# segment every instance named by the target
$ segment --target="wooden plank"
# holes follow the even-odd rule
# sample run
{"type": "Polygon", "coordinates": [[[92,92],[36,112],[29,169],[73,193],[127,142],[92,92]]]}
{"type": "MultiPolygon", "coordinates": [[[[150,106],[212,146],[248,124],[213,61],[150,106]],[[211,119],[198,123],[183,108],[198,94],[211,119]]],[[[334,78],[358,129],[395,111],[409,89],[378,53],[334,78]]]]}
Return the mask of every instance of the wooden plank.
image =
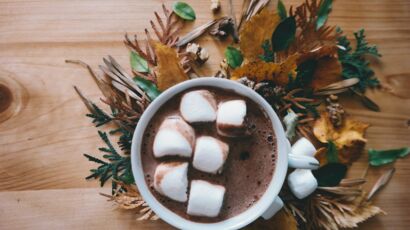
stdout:
{"type": "MultiPolygon", "coordinates": [[[[72,89],[73,84],[79,86],[87,96],[98,102],[100,93],[85,69],[63,63],[67,59],[82,59],[96,68],[109,53],[129,70],[128,52],[122,43],[124,33],[143,35],[143,29],[148,26],[154,10],[160,11],[162,2],[169,6],[174,1],[146,1],[138,0],[104,1],[92,0],[58,1],[45,0],[35,1],[24,0],[14,1],[0,0],[0,81],[12,81],[12,91],[22,93],[21,110],[9,119],[0,123],[0,211],[0,229],[42,228],[50,226],[62,228],[139,228],[163,228],[167,226],[160,222],[142,224],[134,221],[133,213],[117,212],[99,195],[96,182],[88,182],[83,179],[93,165],[83,158],[82,153],[96,153],[96,149],[102,144],[97,135],[96,130],[85,116],[86,110],[72,89]]],[[[410,93],[410,67],[407,63],[410,58],[410,9],[410,2],[405,0],[386,1],[356,0],[336,1],[330,20],[331,24],[341,26],[348,34],[365,27],[370,42],[377,44],[383,57],[380,61],[372,60],[376,73],[384,84],[392,86],[398,97],[383,91],[369,91],[368,95],[380,105],[382,112],[376,113],[367,110],[349,98],[342,99],[350,114],[373,125],[368,130],[368,148],[388,148],[410,146],[410,93]]],[[[376,198],[376,203],[390,214],[375,218],[361,226],[365,229],[405,229],[410,223],[410,201],[407,195],[407,189],[410,185],[410,160],[402,159],[395,164],[397,170],[391,182],[376,198]]],[[[205,76],[215,73],[223,56],[223,49],[230,41],[222,42],[209,37],[199,39],[200,44],[209,50],[211,57],[200,72],[205,76]]],[[[194,26],[207,22],[213,16],[209,9],[210,2],[189,0],[199,16],[194,23],[188,23],[184,33],[194,26]]],[[[360,175],[366,165],[366,155],[352,167],[352,175],[360,175]]],[[[371,169],[369,173],[369,185],[374,182],[383,169],[371,169]]],[[[238,14],[241,7],[241,1],[235,0],[234,6],[238,14]]],[[[302,0],[285,1],[285,5],[298,4],[302,0]]],[[[222,9],[227,11],[228,1],[223,1],[222,9]]]]}
{"type": "MultiPolygon", "coordinates": [[[[115,209],[111,202],[106,202],[106,198],[98,194],[102,189],[88,188],[90,189],[77,189],[47,190],[8,192],[4,192],[0,193],[0,201],[2,205],[0,207],[0,229],[159,229],[170,229],[172,228],[160,220],[156,221],[136,221],[137,216],[135,212],[126,212],[115,209]]],[[[110,193],[106,188],[103,192],[110,193]]]]}

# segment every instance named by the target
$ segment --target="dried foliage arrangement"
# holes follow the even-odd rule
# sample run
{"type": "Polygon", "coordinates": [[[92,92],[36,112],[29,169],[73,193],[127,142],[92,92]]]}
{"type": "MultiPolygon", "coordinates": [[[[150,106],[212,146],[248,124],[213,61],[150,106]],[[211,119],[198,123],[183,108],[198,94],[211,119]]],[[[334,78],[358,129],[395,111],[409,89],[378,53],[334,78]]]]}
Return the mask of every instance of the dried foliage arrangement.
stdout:
{"type": "MultiPolygon", "coordinates": [[[[146,204],[137,190],[131,170],[130,153],[132,135],[140,117],[149,104],[163,91],[180,82],[189,80],[196,60],[192,56],[192,47],[186,50],[185,46],[197,38],[208,33],[221,39],[231,34],[235,42],[239,37],[239,43],[227,47],[217,77],[229,78],[250,87],[266,99],[283,120],[288,139],[292,142],[298,137],[305,137],[312,141],[318,150],[315,155],[322,166],[313,172],[320,186],[313,194],[303,199],[296,198],[285,184],[280,194],[285,203],[285,208],[274,217],[275,223],[282,229],[330,229],[353,228],[370,217],[385,212],[370,203],[370,199],[393,176],[394,168],[387,171],[368,193],[361,188],[366,178],[346,179],[346,173],[351,163],[357,160],[364,151],[366,143],[365,133],[370,124],[352,119],[338,101],[337,94],[351,94],[368,108],[375,111],[380,110],[379,106],[364,95],[365,89],[380,86],[364,55],[380,56],[376,47],[367,44],[363,29],[354,34],[357,45],[353,47],[341,29],[326,24],[332,5],[332,0],[307,0],[299,6],[286,9],[285,4],[279,0],[276,11],[269,10],[266,6],[270,4],[270,0],[246,0],[243,4],[241,16],[237,22],[230,0],[230,14],[197,27],[180,38],[178,36],[185,20],[195,20],[196,16],[192,8],[186,3],[175,6],[172,12],[162,5],[162,16],[154,11],[155,20],[150,21],[151,31],[144,29],[145,39],[139,40],[136,35],[131,39],[126,33],[124,43],[130,50],[132,74],[127,72],[112,56],[103,59],[104,65],[99,66],[102,73],[98,73],[82,61],[70,60],[66,62],[77,64],[87,69],[102,93],[101,102],[107,105],[107,112],[85,97],[78,87],[74,88],[89,111],[87,115],[97,127],[115,128],[107,132],[97,131],[106,146],[98,149],[104,154],[102,159],[88,154],[83,155],[99,166],[91,170],[87,179],[99,179],[101,186],[112,180],[112,195],[102,194],[123,209],[136,210],[140,220],[159,219],[146,204]],[[121,151],[117,151],[109,139],[109,135],[118,135],[118,145],[121,151]]],[[[409,154],[410,148],[388,150],[369,150],[370,164],[374,166],[386,164],[409,154]]]]}

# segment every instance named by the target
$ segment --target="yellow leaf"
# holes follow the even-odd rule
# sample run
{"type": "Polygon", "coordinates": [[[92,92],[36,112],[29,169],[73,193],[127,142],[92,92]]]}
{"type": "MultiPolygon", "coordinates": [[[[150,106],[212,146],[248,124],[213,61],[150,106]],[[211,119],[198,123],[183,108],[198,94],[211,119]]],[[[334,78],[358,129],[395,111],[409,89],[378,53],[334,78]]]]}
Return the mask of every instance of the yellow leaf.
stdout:
{"type": "Polygon", "coordinates": [[[240,48],[245,58],[249,59],[251,61],[258,58],[258,55],[260,55],[264,52],[261,46],[265,40],[270,40],[273,32],[280,21],[280,17],[276,13],[269,10],[265,8],[258,14],[254,16],[248,21],[243,25],[242,29],[239,34],[240,40],[240,48]]]}
{"type": "MultiPolygon", "coordinates": [[[[316,138],[323,143],[327,143],[329,139],[334,142],[338,150],[338,157],[340,162],[345,164],[350,163],[357,159],[363,151],[365,145],[367,141],[364,137],[365,132],[369,126],[369,124],[351,119],[346,117],[341,127],[335,128],[332,124],[329,118],[327,113],[321,113],[320,119],[316,120],[313,128],[313,132],[316,138]]],[[[318,154],[317,158],[321,160],[321,155],[318,154]]]]}
{"type": "Polygon", "coordinates": [[[167,89],[172,86],[189,79],[187,75],[183,70],[179,62],[179,59],[175,50],[168,46],[162,44],[158,42],[153,43],[157,60],[156,75],[157,73],[157,84],[159,91],[163,91],[167,89]]]}
{"type": "Polygon", "coordinates": [[[237,68],[232,72],[231,79],[234,80],[240,79],[242,77],[247,77],[252,80],[259,82],[265,80],[271,80],[276,84],[281,86],[285,86],[289,81],[289,73],[294,78],[296,75],[296,69],[297,67],[296,62],[298,58],[298,54],[294,54],[286,59],[285,61],[279,64],[277,63],[265,62],[261,60],[257,60],[243,64],[241,67],[237,68]]]}

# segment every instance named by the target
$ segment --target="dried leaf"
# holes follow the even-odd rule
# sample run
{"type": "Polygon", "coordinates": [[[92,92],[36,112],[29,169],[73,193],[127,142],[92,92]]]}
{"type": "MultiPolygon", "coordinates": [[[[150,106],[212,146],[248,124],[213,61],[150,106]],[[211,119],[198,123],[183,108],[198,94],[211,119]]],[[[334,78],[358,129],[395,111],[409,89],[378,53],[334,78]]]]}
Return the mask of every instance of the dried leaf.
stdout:
{"type": "Polygon", "coordinates": [[[320,59],[319,58],[315,71],[312,82],[311,83],[311,87],[316,90],[326,86],[333,83],[343,80],[342,76],[341,75],[342,67],[339,61],[336,57],[325,57],[320,59]]]}
{"type": "Polygon", "coordinates": [[[288,48],[291,43],[295,40],[296,28],[296,24],[295,17],[289,17],[279,23],[272,35],[271,41],[273,49],[275,52],[284,50],[288,48]]]}
{"type": "Polygon", "coordinates": [[[214,20],[210,21],[205,24],[198,27],[197,27],[187,34],[182,37],[177,41],[175,45],[179,47],[183,46],[189,43],[197,38],[203,34],[212,26],[216,23],[220,21],[226,19],[224,18],[220,18],[222,19],[214,20]]]}
{"type": "Polygon", "coordinates": [[[375,166],[379,166],[394,162],[397,158],[402,158],[406,156],[410,153],[410,147],[407,147],[403,148],[396,149],[382,150],[368,149],[369,161],[370,165],[375,166]]]}
{"type": "Polygon", "coordinates": [[[321,93],[327,91],[331,91],[343,89],[347,89],[353,86],[359,82],[359,79],[357,78],[349,78],[351,79],[346,79],[323,87],[317,90],[317,93],[321,93]]]}
{"type": "Polygon", "coordinates": [[[385,171],[380,177],[374,185],[370,191],[366,199],[366,200],[370,200],[383,186],[387,184],[392,177],[395,171],[395,168],[390,168],[390,169],[385,171]]]}
{"type": "Polygon", "coordinates": [[[232,70],[231,79],[233,80],[237,80],[243,77],[247,77],[251,80],[257,81],[257,82],[265,80],[272,80],[278,71],[279,67],[280,68],[279,64],[275,63],[267,63],[261,60],[257,60],[255,61],[246,63],[241,66],[242,67],[236,68],[233,72],[232,70]]]}
{"type": "Polygon", "coordinates": [[[356,95],[359,97],[362,104],[369,109],[373,111],[378,112],[380,111],[380,107],[374,102],[369,98],[362,93],[361,93],[356,90],[352,88],[350,90],[356,95]]]}
{"type": "Polygon", "coordinates": [[[176,14],[183,19],[190,21],[192,21],[196,19],[196,15],[192,7],[188,4],[184,2],[175,2],[172,7],[174,12],[176,14]]]}
{"type": "Polygon", "coordinates": [[[159,91],[163,91],[176,84],[189,79],[185,72],[183,70],[179,63],[179,58],[178,60],[177,54],[175,50],[167,46],[157,42],[155,42],[154,45],[155,50],[158,64],[156,68],[157,76],[157,84],[159,91]]]}
{"type": "Polygon", "coordinates": [[[329,139],[334,142],[339,151],[339,162],[345,164],[349,163],[357,159],[363,151],[365,144],[367,140],[363,137],[366,130],[369,126],[369,124],[347,118],[345,118],[343,124],[337,128],[333,126],[326,112],[321,113],[320,118],[316,120],[313,128],[313,132],[317,139],[323,143],[327,143],[329,139]]]}
{"type": "Polygon", "coordinates": [[[272,34],[279,22],[280,18],[277,14],[264,8],[261,12],[253,17],[243,25],[242,29],[239,33],[240,41],[239,45],[244,57],[251,61],[257,59],[263,52],[261,45],[265,40],[270,40],[272,34]]]}
{"type": "Polygon", "coordinates": [[[283,86],[287,85],[289,82],[289,77],[294,79],[296,75],[296,69],[297,67],[296,62],[299,54],[294,54],[287,59],[283,62],[279,64],[277,63],[265,62],[259,59],[254,61],[243,64],[241,67],[237,68],[232,72],[231,79],[233,80],[237,80],[243,77],[247,77],[251,80],[258,82],[265,80],[269,80],[273,81],[276,85],[283,86]]]}

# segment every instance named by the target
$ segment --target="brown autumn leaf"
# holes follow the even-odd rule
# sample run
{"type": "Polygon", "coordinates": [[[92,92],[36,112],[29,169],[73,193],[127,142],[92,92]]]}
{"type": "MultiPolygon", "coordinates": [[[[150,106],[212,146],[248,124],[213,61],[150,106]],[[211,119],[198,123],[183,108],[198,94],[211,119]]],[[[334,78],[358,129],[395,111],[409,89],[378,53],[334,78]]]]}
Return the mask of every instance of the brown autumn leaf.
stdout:
{"type": "Polygon", "coordinates": [[[299,54],[294,54],[286,59],[285,61],[279,64],[277,63],[268,63],[261,60],[257,60],[243,64],[241,67],[237,68],[232,72],[231,77],[232,80],[237,80],[245,76],[254,81],[259,82],[265,80],[272,80],[276,84],[281,86],[285,86],[289,81],[289,73],[294,77],[296,76],[296,69],[297,67],[296,62],[299,54]]]}
{"type": "Polygon", "coordinates": [[[339,61],[336,57],[323,57],[318,60],[316,69],[315,70],[311,84],[311,87],[316,90],[333,83],[343,80],[341,75],[342,69],[342,67],[339,61]]]}
{"type": "MultiPolygon", "coordinates": [[[[338,156],[340,163],[348,164],[358,159],[363,151],[364,148],[367,141],[364,137],[365,132],[369,125],[369,124],[359,121],[348,118],[349,117],[345,118],[343,124],[339,127],[334,127],[331,122],[326,112],[322,112],[320,118],[316,120],[313,128],[313,132],[316,138],[321,142],[326,144],[330,139],[334,142],[338,150],[338,156]]],[[[318,155],[318,159],[320,160],[322,155],[318,155]]]]}
{"type": "Polygon", "coordinates": [[[153,42],[154,47],[157,60],[156,75],[157,73],[157,84],[159,91],[163,91],[167,89],[172,86],[189,79],[187,75],[183,70],[179,62],[179,59],[176,51],[168,46],[162,44],[158,42],[153,42]]]}
{"type": "Polygon", "coordinates": [[[262,44],[265,40],[270,40],[272,34],[276,27],[280,23],[280,18],[276,13],[269,10],[265,8],[258,14],[254,16],[248,21],[246,21],[239,33],[240,41],[239,45],[244,57],[250,60],[253,60],[263,53],[262,44]]]}
{"type": "Polygon", "coordinates": [[[314,156],[319,162],[320,166],[323,166],[327,164],[327,149],[326,147],[322,147],[318,149],[314,155],[314,156]]]}

